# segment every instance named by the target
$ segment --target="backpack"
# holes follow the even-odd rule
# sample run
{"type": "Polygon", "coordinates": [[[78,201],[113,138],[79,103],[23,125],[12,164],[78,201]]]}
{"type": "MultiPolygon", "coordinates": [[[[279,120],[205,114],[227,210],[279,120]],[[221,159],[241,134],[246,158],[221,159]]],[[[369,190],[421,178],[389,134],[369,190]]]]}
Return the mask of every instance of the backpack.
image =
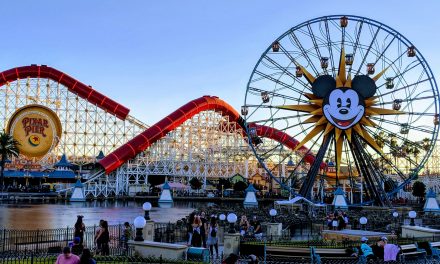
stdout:
{"type": "Polygon", "coordinates": [[[217,233],[215,229],[216,228],[211,228],[211,234],[210,232],[211,237],[216,237],[216,233],[217,233]]]}

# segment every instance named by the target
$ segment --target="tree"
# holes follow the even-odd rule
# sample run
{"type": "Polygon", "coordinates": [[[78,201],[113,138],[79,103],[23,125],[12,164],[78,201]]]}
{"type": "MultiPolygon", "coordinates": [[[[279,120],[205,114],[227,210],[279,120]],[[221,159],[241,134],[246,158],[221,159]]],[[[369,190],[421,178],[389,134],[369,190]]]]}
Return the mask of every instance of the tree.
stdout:
{"type": "Polygon", "coordinates": [[[248,186],[245,182],[241,181],[239,181],[235,183],[233,187],[234,191],[241,192],[239,191],[244,191],[247,187],[248,186]]]}
{"type": "Polygon", "coordinates": [[[412,189],[412,194],[416,197],[420,198],[425,197],[426,190],[426,186],[423,182],[417,181],[415,182],[414,183],[412,189]]]}
{"type": "Polygon", "coordinates": [[[384,184],[384,188],[385,192],[389,193],[390,192],[394,190],[398,185],[393,179],[389,178],[385,180],[384,184]]]}
{"type": "Polygon", "coordinates": [[[18,157],[19,155],[19,151],[18,146],[21,144],[16,140],[14,139],[12,135],[4,131],[0,133],[0,153],[1,157],[0,164],[1,168],[0,173],[0,177],[2,186],[2,190],[3,190],[4,182],[4,168],[6,160],[12,157],[18,157]]]}
{"type": "Polygon", "coordinates": [[[189,182],[192,189],[197,190],[201,189],[202,185],[202,183],[199,179],[194,177],[195,178],[192,178],[189,182]]]}
{"type": "Polygon", "coordinates": [[[229,179],[220,178],[217,186],[217,188],[220,192],[223,188],[223,190],[228,189],[232,187],[231,183],[229,179]]]}

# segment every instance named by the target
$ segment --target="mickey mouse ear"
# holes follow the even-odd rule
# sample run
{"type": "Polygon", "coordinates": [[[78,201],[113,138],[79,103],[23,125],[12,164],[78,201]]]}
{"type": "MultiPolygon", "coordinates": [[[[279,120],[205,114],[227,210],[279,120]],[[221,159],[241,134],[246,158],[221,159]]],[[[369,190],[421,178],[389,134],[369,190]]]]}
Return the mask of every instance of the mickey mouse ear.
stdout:
{"type": "Polygon", "coordinates": [[[314,95],[320,98],[323,98],[336,88],[336,82],[334,78],[332,76],[328,75],[322,75],[315,79],[315,80],[312,85],[312,91],[314,95]]]}
{"type": "Polygon", "coordinates": [[[356,90],[359,94],[365,98],[373,97],[376,92],[377,88],[377,87],[374,80],[371,78],[365,75],[357,75],[352,81],[351,85],[352,89],[356,90]]]}

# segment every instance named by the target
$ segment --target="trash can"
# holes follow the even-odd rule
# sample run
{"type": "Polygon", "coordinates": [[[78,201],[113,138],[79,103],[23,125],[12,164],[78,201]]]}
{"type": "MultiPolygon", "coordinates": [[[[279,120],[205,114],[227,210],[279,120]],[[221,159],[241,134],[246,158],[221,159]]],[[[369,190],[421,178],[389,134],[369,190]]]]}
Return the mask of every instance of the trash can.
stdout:
{"type": "Polygon", "coordinates": [[[187,251],[187,260],[194,261],[210,262],[210,254],[209,249],[201,247],[189,247],[187,251]]]}

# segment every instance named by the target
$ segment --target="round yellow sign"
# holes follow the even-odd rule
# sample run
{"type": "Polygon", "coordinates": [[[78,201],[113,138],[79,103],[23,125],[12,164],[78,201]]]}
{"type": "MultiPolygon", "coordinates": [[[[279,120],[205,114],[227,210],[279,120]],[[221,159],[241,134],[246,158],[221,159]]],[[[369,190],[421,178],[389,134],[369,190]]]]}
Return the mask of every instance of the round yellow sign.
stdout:
{"type": "Polygon", "coordinates": [[[7,128],[7,132],[11,134],[20,144],[19,149],[21,154],[30,157],[42,157],[57,145],[61,136],[61,123],[56,113],[46,107],[39,105],[29,105],[19,109],[13,114],[9,120],[7,128]]]}

